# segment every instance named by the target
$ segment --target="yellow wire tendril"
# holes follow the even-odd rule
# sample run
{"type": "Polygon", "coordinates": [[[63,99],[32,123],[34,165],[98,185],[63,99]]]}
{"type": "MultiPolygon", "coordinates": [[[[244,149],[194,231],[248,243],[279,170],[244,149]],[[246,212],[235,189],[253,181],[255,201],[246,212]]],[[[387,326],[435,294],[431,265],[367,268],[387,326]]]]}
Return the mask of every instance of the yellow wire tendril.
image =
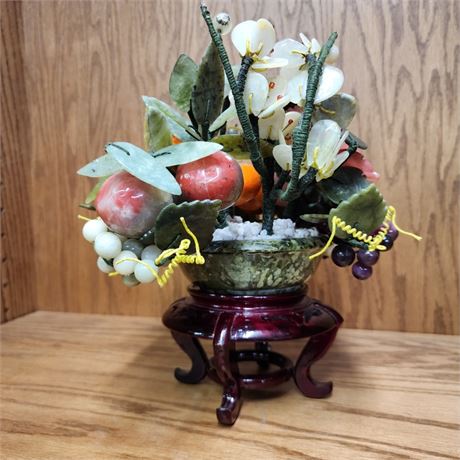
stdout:
{"type": "Polygon", "coordinates": [[[89,221],[94,220],[81,215],[76,216],[79,218],[77,219],[83,220],[88,222],[89,221]]]}
{"type": "Polygon", "coordinates": [[[393,206],[389,206],[383,223],[376,235],[371,236],[353,227],[337,216],[333,216],[331,220],[331,235],[323,248],[318,252],[309,256],[310,260],[320,256],[325,253],[332,243],[338,228],[357,240],[363,242],[368,245],[368,250],[373,251],[378,250],[383,251],[387,249],[384,245],[381,244],[387,234],[390,227],[389,222],[391,222],[398,232],[404,235],[412,237],[419,241],[423,238],[413,233],[402,230],[396,223],[396,211],[393,206]]]}
{"type": "Polygon", "coordinates": [[[180,263],[191,264],[197,264],[201,265],[205,263],[205,260],[200,251],[200,247],[199,242],[195,235],[188,226],[184,218],[180,216],[180,220],[185,230],[193,240],[195,248],[195,253],[187,256],[186,252],[189,248],[191,244],[191,240],[186,238],[181,241],[178,248],[166,249],[156,258],[155,265],[160,265],[163,260],[173,257],[163,274],[159,275],[156,270],[147,263],[138,259],[132,258],[124,258],[117,261],[115,265],[119,264],[126,261],[130,261],[141,264],[149,270],[155,278],[160,287],[164,287],[176,268],[180,263]]]}

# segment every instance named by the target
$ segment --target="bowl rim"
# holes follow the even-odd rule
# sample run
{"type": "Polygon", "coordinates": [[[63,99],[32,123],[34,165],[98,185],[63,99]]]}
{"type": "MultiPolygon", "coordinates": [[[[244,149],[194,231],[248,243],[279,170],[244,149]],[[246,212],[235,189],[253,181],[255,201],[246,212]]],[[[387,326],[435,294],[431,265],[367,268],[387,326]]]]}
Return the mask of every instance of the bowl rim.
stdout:
{"type": "Polygon", "coordinates": [[[320,248],[324,245],[324,237],[320,235],[306,238],[263,239],[249,240],[224,240],[212,241],[206,248],[202,250],[202,254],[232,254],[240,252],[251,253],[285,253],[312,250],[320,248]]]}

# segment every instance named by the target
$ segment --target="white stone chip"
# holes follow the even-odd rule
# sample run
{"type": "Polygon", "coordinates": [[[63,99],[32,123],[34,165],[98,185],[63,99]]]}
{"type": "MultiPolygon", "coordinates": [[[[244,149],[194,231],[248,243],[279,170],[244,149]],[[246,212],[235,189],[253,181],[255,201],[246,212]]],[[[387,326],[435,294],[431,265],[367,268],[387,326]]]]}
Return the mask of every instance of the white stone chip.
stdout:
{"type": "Polygon", "coordinates": [[[278,240],[290,238],[305,238],[318,236],[319,234],[317,230],[313,228],[296,228],[294,222],[290,219],[275,219],[273,226],[273,235],[268,235],[266,230],[262,230],[262,224],[258,222],[243,221],[240,216],[228,219],[228,227],[216,229],[213,234],[213,241],[251,240],[278,240]]]}

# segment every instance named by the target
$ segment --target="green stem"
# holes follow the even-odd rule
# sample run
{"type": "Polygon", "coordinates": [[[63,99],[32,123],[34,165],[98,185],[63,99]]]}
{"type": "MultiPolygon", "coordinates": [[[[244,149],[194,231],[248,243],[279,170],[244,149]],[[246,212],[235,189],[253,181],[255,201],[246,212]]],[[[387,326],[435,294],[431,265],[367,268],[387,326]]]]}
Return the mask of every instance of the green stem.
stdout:
{"type": "Polygon", "coordinates": [[[210,14],[205,4],[201,3],[200,8],[204,19],[208,27],[211,38],[217,49],[229,83],[234,99],[238,117],[241,123],[245,139],[249,149],[254,166],[261,176],[265,173],[265,167],[259,149],[256,137],[252,129],[248,114],[247,113],[242,94],[238,88],[238,84],[233,73],[229,59],[220,35],[214,28],[210,14]]]}
{"type": "MultiPolygon", "coordinates": [[[[301,165],[304,158],[306,146],[311,126],[311,120],[314,108],[314,101],[322,72],[324,63],[338,35],[335,31],[329,37],[327,41],[321,49],[319,56],[311,65],[308,71],[308,81],[306,90],[305,105],[300,125],[294,129],[292,150],[293,154],[291,177],[287,188],[279,197],[285,201],[290,201],[296,197],[298,188],[301,165]]],[[[312,167],[306,175],[311,183],[316,175],[311,173],[312,167]]],[[[304,187],[309,184],[303,183],[304,187]]]]}
{"type": "Polygon", "coordinates": [[[259,143],[257,137],[252,128],[250,120],[244,103],[243,94],[244,86],[241,91],[232,70],[231,64],[220,34],[215,30],[210,13],[203,1],[200,5],[202,16],[206,23],[212,40],[217,49],[233,95],[237,114],[243,130],[243,135],[249,150],[252,164],[261,177],[263,193],[263,223],[262,228],[266,230],[268,234],[272,234],[272,230],[274,209],[274,201],[270,198],[271,188],[269,175],[260,152],[259,143]]]}
{"type": "Polygon", "coordinates": [[[217,217],[218,224],[218,228],[224,228],[228,226],[227,221],[227,217],[231,216],[227,208],[224,210],[220,211],[217,217]]]}
{"type": "Polygon", "coordinates": [[[237,82],[238,88],[241,94],[243,94],[246,82],[248,72],[251,66],[254,62],[254,61],[251,57],[245,56],[242,59],[242,60],[239,72],[237,78],[237,82]]]}

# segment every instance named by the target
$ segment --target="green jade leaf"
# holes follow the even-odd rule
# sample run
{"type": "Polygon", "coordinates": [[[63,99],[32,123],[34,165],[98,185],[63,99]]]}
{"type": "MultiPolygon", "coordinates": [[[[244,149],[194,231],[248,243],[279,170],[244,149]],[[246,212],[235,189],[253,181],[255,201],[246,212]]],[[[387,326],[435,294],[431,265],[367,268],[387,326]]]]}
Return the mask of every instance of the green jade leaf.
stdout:
{"type": "MultiPolygon", "coordinates": [[[[382,196],[373,183],[372,185],[356,193],[346,200],[341,202],[338,207],[331,210],[329,214],[328,224],[332,231],[332,217],[337,216],[347,224],[367,234],[371,233],[379,227],[383,223],[387,210],[387,206],[382,196]]],[[[347,233],[337,228],[336,237],[343,239],[352,239],[353,235],[347,233]]]]}
{"type": "Polygon", "coordinates": [[[86,165],[77,171],[77,174],[84,176],[91,177],[104,177],[109,176],[123,169],[118,161],[117,161],[112,157],[108,155],[104,155],[99,157],[86,165]]]}
{"type": "Polygon", "coordinates": [[[96,198],[99,191],[104,183],[110,176],[104,176],[106,177],[101,177],[94,186],[86,197],[84,203],[88,205],[90,205],[96,198]]]}
{"type": "Polygon", "coordinates": [[[180,195],[181,191],[180,187],[176,180],[169,170],[160,164],[149,154],[142,149],[132,144],[125,142],[117,142],[106,145],[106,150],[107,154],[120,163],[125,170],[139,179],[159,189],[175,195],[180,195]]]}
{"type": "MultiPolygon", "coordinates": [[[[213,138],[212,141],[217,143],[222,144],[223,151],[227,153],[237,160],[250,160],[250,154],[246,143],[243,136],[240,134],[225,134],[213,138]]],[[[271,157],[274,146],[268,142],[264,140],[260,140],[260,145],[261,153],[264,158],[271,157]]]]}
{"type": "Polygon", "coordinates": [[[323,180],[318,183],[318,187],[322,195],[334,203],[339,204],[361,190],[369,187],[370,183],[365,177],[359,169],[350,167],[341,167],[335,171],[334,175],[328,179],[323,180]]]}
{"type": "Polygon", "coordinates": [[[349,94],[343,93],[339,93],[322,102],[316,106],[313,116],[313,123],[323,119],[329,119],[335,121],[342,129],[346,129],[348,127],[355,115],[357,110],[357,101],[355,97],[349,94]]]}
{"type": "Polygon", "coordinates": [[[190,109],[190,103],[193,87],[197,78],[198,66],[190,57],[185,54],[181,54],[176,62],[170,77],[169,84],[169,93],[172,100],[174,101],[178,108],[184,112],[188,112],[190,109]]]}
{"type": "MultiPolygon", "coordinates": [[[[220,210],[221,200],[204,200],[202,201],[185,202],[180,204],[170,204],[166,206],[160,211],[155,224],[155,243],[162,250],[167,249],[175,239],[183,240],[184,238],[191,239],[190,235],[186,232],[180,220],[180,216],[184,218],[187,225],[197,238],[201,249],[205,249],[211,242],[213,233],[217,223],[217,216],[220,210]]],[[[189,252],[194,252],[193,241],[189,252]]]]}
{"type": "Polygon", "coordinates": [[[306,222],[311,223],[319,223],[328,220],[329,215],[327,214],[305,214],[300,216],[300,218],[306,222]]]}
{"type": "MultiPolygon", "coordinates": [[[[156,109],[164,115],[167,121],[171,133],[178,137],[181,141],[185,141],[196,140],[190,133],[190,129],[188,121],[180,114],[167,104],[160,100],[153,97],[143,96],[142,98],[147,109],[152,108],[156,109]]],[[[198,135],[195,136],[198,138],[198,135]]]]}
{"type": "Polygon", "coordinates": [[[152,157],[156,160],[157,164],[163,167],[167,167],[185,164],[205,157],[222,150],[222,145],[217,143],[200,141],[195,142],[191,141],[169,146],[162,149],[151,154],[152,157]]]}
{"type": "Polygon", "coordinates": [[[146,107],[144,122],[144,140],[145,146],[148,151],[153,151],[158,150],[171,144],[172,140],[172,134],[166,117],[156,107],[146,107]]]}
{"type": "Polygon", "coordinates": [[[193,115],[197,123],[202,126],[202,135],[203,133],[203,126],[206,133],[208,128],[220,114],[222,110],[224,95],[224,88],[225,84],[224,71],[217,49],[213,43],[210,43],[205,53],[198,69],[195,85],[192,92],[191,104],[193,115]]]}

